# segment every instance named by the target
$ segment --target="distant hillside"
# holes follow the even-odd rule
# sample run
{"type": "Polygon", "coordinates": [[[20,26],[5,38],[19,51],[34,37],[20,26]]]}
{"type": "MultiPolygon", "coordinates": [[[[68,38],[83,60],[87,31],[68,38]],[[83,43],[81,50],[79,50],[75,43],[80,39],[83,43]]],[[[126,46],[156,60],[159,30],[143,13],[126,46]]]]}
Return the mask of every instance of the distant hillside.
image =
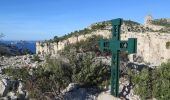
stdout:
{"type": "Polygon", "coordinates": [[[152,24],[157,25],[168,27],[170,27],[170,20],[163,18],[161,19],[156,19],[152,21],[152,24]]]}
{"type": "MultiPolygon", "coordinates": [[[[169,21],[167,20],[162,19],[156,20],[152,18],[154,17],[148,16],[145,19],[145,23],[141,24],[137,22],[129,20],[124,20],[122,25],[121,26],[121,39],[123,40],[127,40],[127,38],[134,38],[134,37],[138,39],[138,51],[137,55],[144,59],[145,62],[148,62],[153,64],[154,65],[158,65],[162,62],[170,58],[169,53],[170,32],[169,21]]],[[[98,41],[99,39],[91,37],[98,36],[109,39],[112,36],[111,31],[112,27],[110,19],[109,21],[106,21],[95,23],[81,30],[77,30],[61,37],[56,36],[52,39],[47,41],[41,41],[36,43],[36,54],[44,55],[48,54],[52,54],[53,55],[57,54],[61,51],[66,47],[70,46],[70,48],[75,47],[75,48],[79,47],[79,52],[84,51],[95,50],[91,47],[94,47],[97,43],[93,40],[98,41]],[[92,42],[90,42],[94,44],[93,46],[87,41],[89,39],[92,38],[92,42]],[[77,46],[76,43],[80,43],[77,46]],[[84,48],[87,47],[89,48],[84,48]]]]}
{"type": "Polygon", "coordinates": [[[15,44],[11,44],[15,42],[11,41],[4,41],[2,42],[1,40],[0,45],[0,56],[13,56],[20,55],[31,54],[35,53],[35,49],[33,48],[35,48],[35,41],[33,45],[33,43],[31,44],[29,43],[25,44],[27,43],[16,42],[15,44]],[[34,50],[34,53],[32,50],[30,49],[34,49],[34,50]]]}
{"type": "MultiPolygon", "coordinates": [[[[159,33],[168,32],[166,33],[170,32],[170,19],[155,19],[154,21],[153,19],[151,24],[164,27],[164,28],[159,29],[158,27],[158,30],[154,30],[156,29],[151,27],[146,26],[134,21],[130,20],[123,20],[123,26],[122,31],[135,32],[161,32],[159,33]]],[[[65,40],[73,36],[85,35],[93,32],[97,30],[106,30],[111,31],[111,21],[109,20],[107,21],[106,21],[95,23],[86,28],[85,28],[81,30],[77,30],[73,32],[71,32],[60,37],[56,36],[53,37],[55,38],[48,40],[50,41],[43,41],[46,42],[57,42],[65,40]]]]}
{"type": "MultiPolygon", "coordinates": [[[[95,23],[88,27],[81,30],[77,30],[73,32],[71,32],[67,34],[66,34],[63,36],[62,37],[54,36],[54,38],[48,41],[44,41],[47,42],[56,42],[65,40],[73,36],[85,35],[97,30],[107,30],[111,31],[111,26],[112,28],[111,23],[111,21],[109,20],[110,21],[106,21],[95,23]]],[[[124,20],[123,23],[129,30],[129,31],[133,31],[136,32],[142,30],[142,31],[146,31],[146,29],[139,23],[134,21],[128,20],[124,20]]]]}

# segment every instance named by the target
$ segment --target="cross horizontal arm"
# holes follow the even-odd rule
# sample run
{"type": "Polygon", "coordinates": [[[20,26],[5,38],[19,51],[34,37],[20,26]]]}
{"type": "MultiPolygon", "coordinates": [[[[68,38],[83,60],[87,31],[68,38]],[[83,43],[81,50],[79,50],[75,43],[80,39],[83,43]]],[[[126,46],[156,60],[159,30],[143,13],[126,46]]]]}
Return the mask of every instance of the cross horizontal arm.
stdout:
{"type": "Polygon", "coordinates": [[[99,47],[100,51],[104,52],[102,51],[106,50],[109,50],[110,48],[109,49],[110,43],[110,41],[106,39],[102,39],[99,41],[99,45],[100,49],[99,47]]]}
{"type": "Polygon", "coordinates": [[[137,38],[128,38],[128,41],[112,41],[115,43],[109,43],[112,45],[109,47],[113,48],[112,51],[116,51],[114,50],[116,49],[120,51],[128,51],[128,54],[136,53],[137,51],[137,38]]]}
{"type": "Polygon", "coordinates": [[[136,53],[137,53],[137,38],[128,38],[128,52],[129,54],[136,53]]]}
{"type": "Polygon", "coordinates": [[[115,51],[115,54],[118,50],[121,51],[128,51],[129,54],[134,53],[138,52],[137,51],[136,47],[137,49],[137,39],[135,38],[129,38],[128,41],[124,41],[114,40],[108,40],[104,39],[106,40],[102,39],[99,43],[100,43],[100,50],[102,51],[106,50],[110,50],[114,53],[115,51]]]}

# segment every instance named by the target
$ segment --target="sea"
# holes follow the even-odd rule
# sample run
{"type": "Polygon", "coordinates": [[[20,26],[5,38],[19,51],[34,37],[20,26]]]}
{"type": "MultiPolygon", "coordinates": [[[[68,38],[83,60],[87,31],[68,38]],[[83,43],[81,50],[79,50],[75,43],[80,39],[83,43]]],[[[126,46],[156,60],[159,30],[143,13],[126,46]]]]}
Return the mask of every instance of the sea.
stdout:
{"type": "Polygon", "coordinates": [[[34,55],[36,52],[36,41],[24,41],[22,40],[18,41],[14,41],[10,40],[12,41],[7,41],[4,40],[0,42],[3,43],[7,45],[12,45],[18,47],[19,49],[23,48],[24,49],[29,49],[34,55]]]}

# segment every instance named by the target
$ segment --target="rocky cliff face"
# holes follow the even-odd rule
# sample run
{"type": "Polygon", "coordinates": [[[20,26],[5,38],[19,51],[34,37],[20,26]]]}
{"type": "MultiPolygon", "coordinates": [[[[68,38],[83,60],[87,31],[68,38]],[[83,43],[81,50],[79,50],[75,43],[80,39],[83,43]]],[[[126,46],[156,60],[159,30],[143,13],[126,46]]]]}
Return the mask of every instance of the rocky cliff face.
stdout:
{"type": "MultiPolygon", "coordinates": [[[[140,56],[143,60],[145,62],[151,64],[155,66],[159,65],[163,62],[169,59],[170,59],[170,50],[166,45],[170,40],[170,34],[166,33],[161,33],[157,30],[159,30],[164,27],[162,26],[158,26],[151,27],[154,25],[147,23],[149,22],[145,22],[146,25],[132,25],[130,28],[127,24],[123,24],[121,28],[121,39],[123,40],[127,40],[127,38],[134,37],[138,39],[137,49],[137,53],[136,56],[140,56]],[[156,30],[159,32],[151,32],[150,30],[146,29],[146,26],[150,28],[152,30],[156,30]],[[133,31],[136,30],[138,31],[133,31]]],[[[58,51],[63,49],[65,46],[70,44],[75,43],[82,40],[86,40],[86,38],[90,37],[93,35],[100,35],[106,38],[110,38],[111,36],[111,26],[107,26],[107,28],[103,30],[104,29],[95,30],[91,32],[88,34],[76,36],[73,36],[65,40],[61,41],[60,41],[57,43],[53,43],[45,42],[47,43],[41,42],[37,42],[36,45],[36,53],[39,54],[57,54],[58,51]]],[[[134,56],[131,55],[130,58],[131,61],[134,61],[134,56]]]]}
{"type": "MultiPolygon", "coordinates": [[[[146,63],[148,63],[154,66],[158,66],[159,65],[163,62],[168,61],[166,60],[170,59],[170,50],[166,45],[170,40],[170,34],[164,33],[146,32],[148,33],[139,33],[129,32],[128,34],[124,34],[122,35],[122,39],[126,39],[132,37],[134,37],[138,39],[137,48],[137,52],[136,56],[138,56],[142,57],[143,61],[146,63]]],[[[130,55],[131,57],[131,61],[134,61],[134,56],[130,55]]]]}
{"type": "Polygon", "coordinates": [[[87,40],[85,39],[93,35],[102,35],[104,37],[109,38],[111,34],[111,32],[107,30],[98,30],[96,31],[95,31],[89,34],[84,35],[80,35],[77,37],[74,36],[69,38],[66,40],[64,40],[57,43],[59,44],[55,43],[50,43],[46,42],[48,43],[38,42],[36,44],[36,54],[55,54],[58,52],[56,51],[62,50],[65,46],[70,44],[75,43],[82,40],[87,40]]]}

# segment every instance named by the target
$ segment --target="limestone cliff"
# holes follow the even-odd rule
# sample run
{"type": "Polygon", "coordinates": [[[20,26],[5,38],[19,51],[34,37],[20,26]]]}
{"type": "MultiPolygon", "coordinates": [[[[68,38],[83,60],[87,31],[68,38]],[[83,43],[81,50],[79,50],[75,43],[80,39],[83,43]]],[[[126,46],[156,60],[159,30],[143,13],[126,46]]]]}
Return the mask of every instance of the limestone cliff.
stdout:
{"type": "MultiPolygon", "coordinates": [[[[166,33],[163,33],[159,34],[161,33],[151,32],[141,33],[129,32],[128,34],[124,34],[123,33],[122,38],[126,39],[130,37],[134,37],[138,39],[137,48],[137,56],[138,56],[142,57],[145,62],[148,63],[149,63],[154,66],[160,65],[161,63],[167,61],[169,58],[170,60],[170,48],[166,45],[170,40],[170,34],[166,33]]],[[[133,57],[132,60],[133,62],[133,57]]]]}
{"type": "MultiPolygon", "coordinates": [[[[150,22],[153,20],[151,17],[146,17],[145,22],[145,24],[143,25],[137,23],[131,22],[124,22],[121,28],[121,39],[124,40],[131,37],[136,37],[138,40],[137,56],[138,56],[142,57],[145,62],[155,65],[160,65],[160,63],[170,59],[170,47],[167,47],[167,44],[170,40],[170,34],[168,33],[163,33],[162,31],[158,31],[165,27],[164,26],[154,25],[150,22]]],[[[70,44],[75,43],[81,40],[86,40],[86,38],[90,37],[93,35],[100,35],[104,37],[109,38],[111,37],[111,24],[107,24],[104,28],[100,29],[95,29],[91,31],[87,34],[81,34],[77,36],[74,35],[57,43],[45,42],[37,42],[36,45],[36,53],[39,54],[57,54],[58,51],[63,49],[65,46],[70,44]]],[[[91,29],[96,25],[94,24],[89,27],[87,28],[90,29],[91,29]]]]}

